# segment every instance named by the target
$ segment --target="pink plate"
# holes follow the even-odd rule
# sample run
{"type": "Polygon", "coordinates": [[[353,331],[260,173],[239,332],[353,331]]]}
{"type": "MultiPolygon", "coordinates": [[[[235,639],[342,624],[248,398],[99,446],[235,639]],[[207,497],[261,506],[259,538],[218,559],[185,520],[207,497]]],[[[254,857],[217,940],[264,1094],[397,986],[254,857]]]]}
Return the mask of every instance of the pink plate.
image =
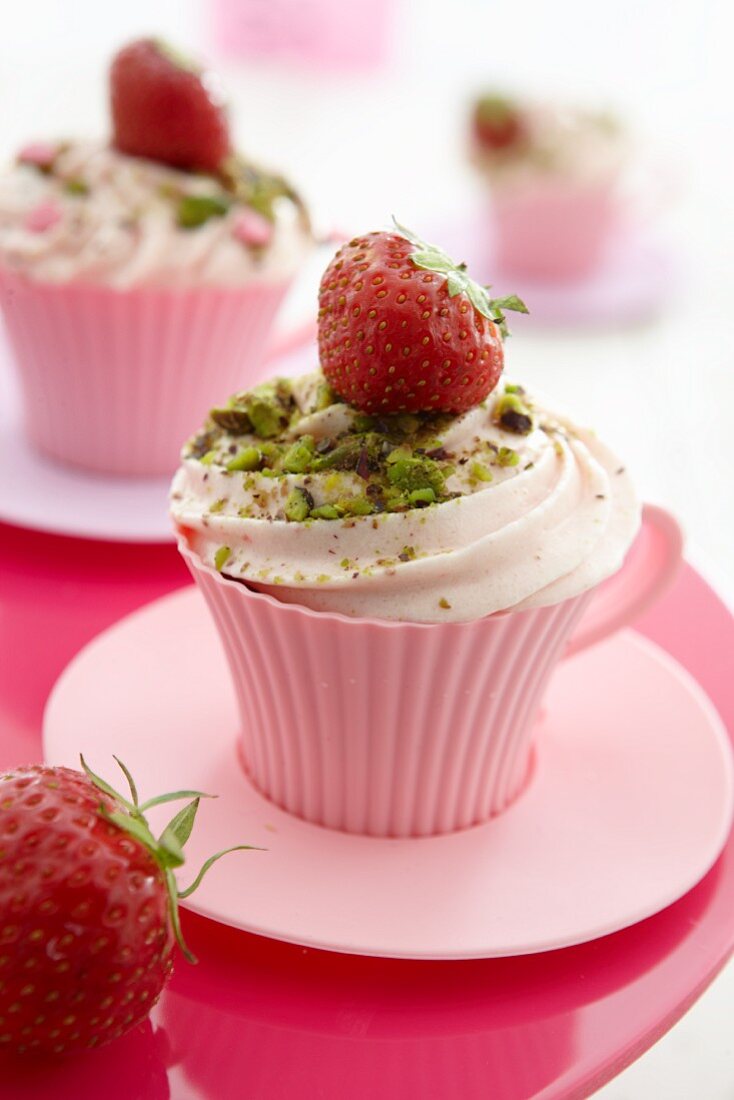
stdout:
{"type": "MultiPolygon", "coordinates": [[[[277,1100],[402,1100],[413,1096],[426,1100],[531,1100],[579,1100],[593,1093],[661,1037],[704,991],[734,949],[734,831],[717,863],[693,890],[658,914],[613,935],[559,951],[502,959],[443,961],[393,960],[323,952],[243,933],[185,911],[185,936],[201,961],[195,968],[179,963],[149,1025],[105,1049],[57,1066],[2,1066],[2,1093],[26,1100],[47,1100],[51,1096],[98,1100],[101,1079],[110,1100],[277,1100]]],[[[80,647],[121,616],[187,581],[186,567],[173,546],[106,545],[0,526],[0,766],[41,759],[40,728],[42,709],[52,683],[80,647]]],[[[639,621],[640,630],[673,655],[698,680],[734,731],[734,619],[724,603],[688,563],[668,593],[639,621]]]]}
{"type": "MultiPolygon", "coordinates": [[[[598,270],[584,279],[552,282],[528,277],[522,279],[522,297],[530,306],[530,316],[510,314],[510,322],[513,332],[535,327],[601,326],[642,322],[657,314],[671,295],[676,281],[676,262],[670,251],[664,244],[645,235],[639,228],[630,225],[613,242],[598,270]]],[[[517,276],[504,274],[494,262],[484,225],[485,213],[480,210],[461,221],[440,221],[425,230],[426,238],[439,244],[456,260],[464,261],[477,281],[494,285],[498,288],[518,284],[517,276]]]]}
{"type": "Polygon", "coordinates": [[[190,842],[192,865],[214,850],[242,841],[268,849],[235,857],[211,872],[189,907],[210,918],[269,937],[342,952],[416,959],[464,959],[527,954],[580,943],[631,925],[665,907],[694,886],[711,867],[725,842],[732,820],[732,760],[727,738],[710,703],[687,673],[653,644],[628,631],[562,664],[550,688],[533,778],[518,802],[488,824],[445,836],[401,841],[354,836],[307,824],[266,802],[247,782],[236,758],[237,711],[216,631],[199,595],[190,591],[165,597],[108,630],[73,661],[52,694],[45,717],[45,756],[50,763],[76,765],[79,751],[109,779],[113,752],[146,779],[146,794],[188,786],[220,794],[217,801],[202,803],[199,828],[190,842]]]}

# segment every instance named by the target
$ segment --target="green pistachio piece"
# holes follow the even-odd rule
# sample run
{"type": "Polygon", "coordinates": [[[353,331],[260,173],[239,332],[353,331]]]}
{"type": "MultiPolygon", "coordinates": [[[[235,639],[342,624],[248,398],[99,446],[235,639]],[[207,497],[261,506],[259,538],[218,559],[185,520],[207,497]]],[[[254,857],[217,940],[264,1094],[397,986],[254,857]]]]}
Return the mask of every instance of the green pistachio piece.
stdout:
{"type": "Polygon", "coordinates": [[[484,482],[489,482],[493,480],[493,476],[488,467],[483,464],[478,462],[474,462],[471,467],[471,476],[477,480],[484,482]]]}
{"type": "Polygon", "coordinates": [[[281,427],[281,418],[278,411],[270,401],[254,398],[248,404],[247,411],[255,434],[263,438],[273,437],[279,434],[281,427]]]}
{"type": "Polygon", "coordinates": [[[297,474],[304,473],[309,469],[315,453],[315,447],[314,438],[309,435],[305,435],[290,446],[283,457],[282,468],[286,473],[297,474]]]}
{"type": "Polygon", "coordinates": [[[224,508],[226,504],[226,498],[221,498],[216,501],[210,506],[209,511],[212,514],[216,514],[221,512],[224,508]]]}
{"type": "Polygon", "coordinates": [[[408,498],[409,503],[416,505],[420,505],[434,503],[436,499],[436,494],[432,488],[421,488],[413,491],[409,493],[408,498]]]}
{"type": "Polygon", "coordinates": [[[297,487],[292,490],[287,499],[285,505],[285,515],[287,520],[294,522],[302,522],[308,518],[313,507],[313,499],[308,491],[301,487],[297,487]]]}
{"type": "Polygon", "coordinates": [[[261,461],[261,454],[257,447],[246,447],[228,462],[226,468],[229,472],[244,471],[253,471],[258,469],[261,461]]]}
{"type": "Polygon", "coordinates": [[[374,427],[375,423],[374,417],[364,414],[359,414],[354,417],[353,424],[355,432],[365,432],[369,431],[374,427]]]}
{"type": "Polygon", "coordinates": [[[520,457],[518,452],[511,448],[504,447],[500,447],[497,456],[497,462],[502,467],[508,467],[518,465],[520,457]]]}
{"type": "Polygon", "coordinates": [[[281,456],[281,450],[276,444],[265,442],[259,448],[265,466],[272,468],[279,464],[281,456]]]}
{"type": "Polygon", "coordinates": [[[64,183],[64,191],[71,196],[83,197],[89,193],[89,185],[84,181],[80,179],[70,179],[64,183]]]}
{"type": "Polygon", "coordinates": [[[385,460],[388,465],[392,465],[400,462],[403,460],[409,460],[413,457],[411,448],[405,447],[399,447],[394,449],[387,455],[385,460]]]}
{"type": "Polygon", "coordinates": [[[507,383],[504,388],[505,394],[514,394],[518,395],[523,396],[525,392],[524,388],[520,385],[507,383]]]}
{"type": "Polygon", "coordinates": [[[524,435],[529,434],[532,429],[532,418],[530,410],[517,394],[505,393],[496,402],[493,413],[494,418],[505,430],[524,435]]]}
{"type": "Polygon", "coordinates": [[[374,504],[366,497],[352,497],[339,500],[337,506],[340,510],[351,515],[368,515],[374,513],[374,504]]]}
{"type": "Polygon", "coordinates": [[[210,410],[210,417],[218,427],[231,434],[245,434],[251,432],[252,425],[245,409],[234,406],[228,406],[210,410]]]}
{"type": "Polygon", "coordinates": [[[200,457],[199,461],[204,465],[212,465],[216,458],[216,453],[214,450],[210,450],[206,453],[200,457]]]}
{"type": "Polygon", "coordinates": [[[338,400],[334,392],[326,382],[321,382],[317,388],[314,406],[314,411],[322,411],[334,404],[338,400]]]}
{"type": "Polygon", "coordinates": [[[212,217],[222,217],[227,214],[231,204],[228,199],[214,195],[186,195],[180,198],[178,205],[176,219],[179,226],[187,229],[196,228],[204,224],[212,217]]]}
{"type": "Polygon", "coordinates": [[[409,494],[416,490],[431,489],[434,501],[444,493],[444,479],[442,471],[436,462],[425,457],[416,457],[408,458],[400,457],[387,467],[387,474],[389,482],[404,492],[409,494]]]}
{"type": "Polygon", "coordinates": [[[218,573],[222,571],[230,555],[231,551],[227,545],[219,547],[214,556],[214,565],[218,573]]]}
{"type": "Polygon", "coordinates": [[[311,510],[311,518],[316,519],[335,520],[340,518],[340,514],[336,507],[330,504],[325,504],[316,508],[311,510]]]}

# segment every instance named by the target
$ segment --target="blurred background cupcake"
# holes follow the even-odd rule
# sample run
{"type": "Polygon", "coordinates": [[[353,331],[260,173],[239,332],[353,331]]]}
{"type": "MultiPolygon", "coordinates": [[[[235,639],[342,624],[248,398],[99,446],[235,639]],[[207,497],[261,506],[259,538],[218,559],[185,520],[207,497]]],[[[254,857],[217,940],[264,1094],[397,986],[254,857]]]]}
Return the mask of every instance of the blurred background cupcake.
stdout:
{"type": "Polygon", "coordinates": [[[603,261],[605,250],[619,222],[621,207],[620,181],[629,157],[629,143],[621,123],[613,114],[577,107],[528,102],[492,92],[478,97],[471,112],[471,156],[486,189],[488,204],[487,228],[496,269],[513,276],[550,280],[580,279],[593,273],[603,261]]]}
{"type": "Polygon", "coordinates": [[[105,473],[144,475],[165,473],[175,466],[180,440],[196,423],[202,405],[224,389],[251,383],[280,304],[313,242],[308,214],[298,194],[283,177],[264,170],[234,152],[223,98],[212,75],[152,37],[131,43],[115,56],[110,75],[112,142],[35,142],[22,148],[13,167],[0,180],[0,298],[20,380],[27,436],[42,452],[65,462],[105,473]]]}

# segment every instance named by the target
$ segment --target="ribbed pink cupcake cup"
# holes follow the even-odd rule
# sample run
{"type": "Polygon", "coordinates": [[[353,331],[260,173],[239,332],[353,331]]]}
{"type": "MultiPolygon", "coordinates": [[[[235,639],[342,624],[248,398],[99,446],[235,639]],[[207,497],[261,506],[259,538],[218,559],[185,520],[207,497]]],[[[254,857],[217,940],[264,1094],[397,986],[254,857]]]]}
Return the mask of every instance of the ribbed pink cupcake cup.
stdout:
{"type": "Polygon", "coordinates": [[[180,541],[180,549],[215,619],[232,673],[241,718],[240,749],[245,771],[256,788],[283,809],[319,825],[371,836],[412,837],[451,832],[482,822],[505,809],[522,792],[531,771],[533,726],[546,684],[587,602],[587,594],[541,609],[495,615],[468,623],[422,624],[355,619],[283,603],[215,573],[180,541]]]}
{"type": "Polygon", "coordinates": [[[584,185],[551,180],[514,188],[499,186],[494,188],[489,199],[488,222],[493,258],[497,269],[508,275],[546,280],[572,280],[586,277],[600,267],[614,231],[619,224],[620,204],[615,178],[584,185]]]}
{"type": "Polygon", "coordinates": [[[262,351],[290,282],[254,282],[241,288],[153,289],[117,290],[102,286],[40,283],[0,269],[0,299],[20,381],[26,434],[35,447],[54,459],[100,473],[151,476],[171,473],[177,465],[181,444],[201,423],[201,412],[223,396],[252,385],[257,379],[262,351]]]}

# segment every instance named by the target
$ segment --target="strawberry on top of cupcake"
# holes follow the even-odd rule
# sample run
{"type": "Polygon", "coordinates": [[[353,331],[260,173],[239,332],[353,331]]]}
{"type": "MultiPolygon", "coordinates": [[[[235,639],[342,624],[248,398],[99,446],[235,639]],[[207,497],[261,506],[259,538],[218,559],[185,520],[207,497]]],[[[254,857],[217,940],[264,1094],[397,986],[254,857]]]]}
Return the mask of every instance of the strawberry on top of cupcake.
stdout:
{"type": "Polygon", "coordinates": [[[125,288],[133,286],[242,285],[255,275],[290,276],[313,241],[304,203],[284,177],[265,171],[234,152],[226,107],[213,75],[157,38],[145,38],[126,45],[113,59],[109,77],[112,127],[110,143],[78,141],[33,142],[20,151],[15,167],[0,179],[0,266],[46,282],[85,281],[125,288]]]}
{"type": "Polygon", "coordinates": [[[494,298],[444,253],[396,224],[395,230],[358,236],[339,250],[322,277],[319,298],[319,371],[292,379],[276,378],[213,409],[202,429],[185,445],[171,495],[171,513],[189,549],[220,573],[287,602],[353,615],[413,621],[463,621],[505,609],[553,602],[585,590],[618,567],[639,524],[639,508],[620,462],[589,432],[582,431],[515,382],[499,383],[504,363],[505,309],[526,310],[518,297],[494,298]]]}

